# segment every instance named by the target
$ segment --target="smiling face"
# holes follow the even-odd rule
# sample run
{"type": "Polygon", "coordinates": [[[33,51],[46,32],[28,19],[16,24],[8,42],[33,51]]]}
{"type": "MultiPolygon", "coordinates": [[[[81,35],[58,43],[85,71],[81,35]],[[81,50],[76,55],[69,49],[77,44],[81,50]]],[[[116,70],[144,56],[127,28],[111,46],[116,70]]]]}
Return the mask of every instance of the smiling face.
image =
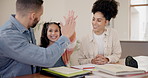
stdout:
{"type": "Polygon", "coordinates": [[[60,35],[60,29],[58,25],[54,24],[50,24],[48,27],[47,33],[47,37],[50,41],[50,44],[52,42],[53,43],[59,39],[60,35]]]}
{"type": "Polygon", "coordinates": [[[95,34],[99,34],[98,35],[103,33],[105,29],[105,27],[108,23],[108,19],[107,21],[104,16],[101,12],[97,12],[93,15],[92,22],[93,30],[95,34]]]}

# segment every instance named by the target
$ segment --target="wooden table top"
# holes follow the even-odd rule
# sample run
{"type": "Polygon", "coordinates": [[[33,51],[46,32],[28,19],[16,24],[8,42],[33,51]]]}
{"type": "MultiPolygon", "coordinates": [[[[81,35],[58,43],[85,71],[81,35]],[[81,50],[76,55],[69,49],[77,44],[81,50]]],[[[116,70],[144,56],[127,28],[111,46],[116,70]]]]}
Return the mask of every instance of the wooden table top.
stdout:
{"type": "MultiPolygon", "coordinates": [[[[57,77],[46,76],[39,73],[35,73],[35,74],[28,75],[15,77],[16,78],[55,78],[57,77]]],[[[116,64],[120,64],[124,65],[125,61],[125,59],[120,59],[120,61],[116,64]]],[[[148,78],[148,72],[144,74],[146,74],[146,76],[140,77],[134,77],[137,78],[148,78]]],[[[133,76],[132,78],[134,78],[133,76]]],[[[140,57],[140,59],[141,59],[141,58],[140,57]]],[[[137,59],[136,58],[136,60],[137,60],[137,59]]],[[[147,67],[147,66],[146,65],[146,67],[147,67]]],[[[128,76],[128,78],[129,78],[129,77],[128,76]]]]}
{"type": "Polygon", "coordinates": [[[36,74],[32,74],[23,76],[14,77],[17,78],[55,78],[57,77],[52,77],[43,75],[39,73],[34,73],[36,74]]]}

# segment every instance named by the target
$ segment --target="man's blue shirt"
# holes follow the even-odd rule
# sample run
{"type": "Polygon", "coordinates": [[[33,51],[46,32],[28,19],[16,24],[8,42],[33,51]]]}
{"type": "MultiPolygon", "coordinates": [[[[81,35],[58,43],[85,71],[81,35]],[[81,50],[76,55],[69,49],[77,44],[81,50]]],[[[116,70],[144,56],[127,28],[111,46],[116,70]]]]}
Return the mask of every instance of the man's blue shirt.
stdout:
{"type": "Polygon", "coordinates": [[[16,20],[14,15],[12,15],[8,21],[2,26],[0,28],[0,77],[4,78],[7,77],[12,77],[24,75],[29,74],[33,74],[31,73],[36,71],[35,70],[34,68],[33,72],[31,66],[34,65],[32,66],[50,67],[54,66],[54,65],[58,60],[64,52],[64,51],[69,44],[70,42],[68,38],[64,36],[62,36],[52,45],[46,48],[38,47],[40,46],[35,45],[35,39],[32,28],[27,29],[20,23],[16,20]]]}

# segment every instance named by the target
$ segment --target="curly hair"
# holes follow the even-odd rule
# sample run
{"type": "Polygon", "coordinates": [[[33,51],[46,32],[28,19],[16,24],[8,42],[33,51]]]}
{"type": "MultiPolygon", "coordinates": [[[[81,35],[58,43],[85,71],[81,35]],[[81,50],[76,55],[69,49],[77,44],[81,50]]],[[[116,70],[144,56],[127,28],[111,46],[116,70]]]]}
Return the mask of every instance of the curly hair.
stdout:
{"type": "Polygon", "coordinates": [[[95,14],[97,12],[101,12],[104,16],[106,19],[107,20],[109,20],[109,22],[111,18],[115,18],[118,12],[118,7],[119,3],[114,0],[98,0],[93,4],[92,13],[95,14]]]}
{"type": "Polygon", "coordinates": [[[48,22],[44,23],[42,30],[41,36],[40,41],[41,39],[40,44],[40,46],[45,48],[49,45],[50,41],[47,36],[47,32],[50,25],[53,24],[57,25],[59,27],[60,33],[60,37],[62,35],[61,32],[61,30],[60,23],[52,22],[48,22]]]}

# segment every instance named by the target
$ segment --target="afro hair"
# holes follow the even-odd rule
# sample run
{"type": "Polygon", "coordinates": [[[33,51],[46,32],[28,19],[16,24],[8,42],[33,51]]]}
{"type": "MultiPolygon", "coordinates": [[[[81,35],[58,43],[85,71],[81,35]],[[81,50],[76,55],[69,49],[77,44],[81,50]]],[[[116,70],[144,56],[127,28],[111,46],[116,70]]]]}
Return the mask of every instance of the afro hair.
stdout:
{"type": "Polygon", "coordinates": [[[114,0],[98,0],[93,4],[92,13],[95,14],[97,12],[101,12],[104,16],[106,19],[107,20],[109,20],[109,22],[111,18],[115,18],[118,12],[118,7],[119,3],[114,0]]]}

